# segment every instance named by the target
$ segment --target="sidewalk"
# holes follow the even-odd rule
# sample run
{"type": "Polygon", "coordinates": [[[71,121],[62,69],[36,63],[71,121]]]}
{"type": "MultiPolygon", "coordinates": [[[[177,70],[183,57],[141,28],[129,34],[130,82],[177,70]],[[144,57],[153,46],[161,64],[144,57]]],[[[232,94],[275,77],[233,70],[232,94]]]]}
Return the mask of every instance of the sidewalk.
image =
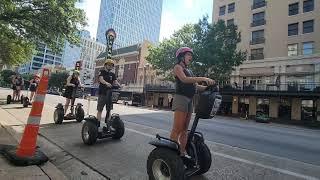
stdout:
{"type": "MultiPolygon", "coordinates": [[[[19,167],[12,165],[9,161],[8,162],[2,154],[0,157],[0,179],[4,179],[9,180],[9,179],[20,180],[20,179],[27,180],[47,180],[52,179],[38,166],[33,166],[19,167]]],[[[18,142],[9,134],[3,126],[0,126],[0,149],[2,145],[12,145],[16,146],[18,142]]]]}
{"type": "MultiPolygon", "coordinates": [[[[67,179],[65,175],[60,171],[49,161],[39,166],[34,165],[32,166],[26,166],[24,167],[12,165],[0,152],[0,179],[11,180],[63,180],[67,179]]],[[[7,113],[0,107],[0,150],[7,145],[17,146],[22,135],[15,131],[13,127],[18,126],[23,128],[23,123],[17,121],[14,117],[7,113]]]]}

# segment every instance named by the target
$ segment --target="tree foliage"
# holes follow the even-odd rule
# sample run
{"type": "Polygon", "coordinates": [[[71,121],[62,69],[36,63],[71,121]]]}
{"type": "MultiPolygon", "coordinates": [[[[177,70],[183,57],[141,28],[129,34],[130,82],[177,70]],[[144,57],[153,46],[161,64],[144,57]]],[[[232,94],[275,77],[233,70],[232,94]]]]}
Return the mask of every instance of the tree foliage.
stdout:
{"type": "Polygon", "coordinates": [[[157,46],[153,46],[149,47],[149,54],[147,57],[147,61],[151,63],[157,70],[159,74],[166,74],[166,79],[173,80],[171,71],[176,62],[175,53],[177,49],[184,46],[191,47],[194,51],[193,61],[190,67],[196,76],[204,76],[212,78],[219,81],[224,81],[229,80],[232,70],[246,59],[246,52],[237,49],[237,45],[241,41],[241,37],[236,25],[232,25],[226,26],[222,20],[214,24],[208,24],[208,17],[205,17],[196,24],[188,24],[182,27],[181,29],[174,33],[170,39],[166,39],[157,46]]]}
{"type": "Polygon", "coordinates": [[[7,64],[16,65],[24,62],[31,58],[37,43],[43,42],[56,52],[61,51],[63,43],[65,39],[71,43],[76,45],[80,44],[80,39],[79,32],[82,27],[86,25],[85,12],[82,10],[75,8],[75,4],[78,0],[6,0],[0,2],[0,63],[7,64]]]}
{"type": "Polygon", "coordinates": [[[1,81],[2,81],[4,86],[7,86],[11,84],[12,79],[11,78],[13,74],[14,76],[15,72],[11,70],[2,70],[0,73],[1,81]]]}
{"type": "Polygon", "coordinates": [[[56,72],[58,73],[53,73],[51,74],[49,79],[48,86],[51,88],[55,87],[56,88],[62,89],[66,83],[66,81],[69,75],[67,72],[56,72]]]}

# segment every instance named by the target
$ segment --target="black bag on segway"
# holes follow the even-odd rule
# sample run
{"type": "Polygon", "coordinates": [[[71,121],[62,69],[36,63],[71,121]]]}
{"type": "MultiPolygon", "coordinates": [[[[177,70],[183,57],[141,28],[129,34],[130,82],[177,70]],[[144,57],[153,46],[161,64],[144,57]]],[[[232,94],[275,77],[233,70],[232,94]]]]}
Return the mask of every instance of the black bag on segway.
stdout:
{"type": "Polygon", "coordinates": [[[222,99],[222,97],[218,91],[218,89],[217,87],[209,86],[205,91],[200,94],[198,105],[196,109],[196,114],[199,118],[204,119],[210,119],[214,117],[220,106],[222,99]]]}

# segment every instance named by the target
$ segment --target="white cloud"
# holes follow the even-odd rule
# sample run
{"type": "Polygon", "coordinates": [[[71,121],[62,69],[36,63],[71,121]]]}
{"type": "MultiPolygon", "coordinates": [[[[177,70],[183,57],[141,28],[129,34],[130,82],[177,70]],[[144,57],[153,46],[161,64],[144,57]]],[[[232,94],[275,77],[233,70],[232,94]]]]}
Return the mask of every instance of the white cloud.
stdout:
{"type": "Polygon", "coordinates": [[[194,5],[194,2],[196,1],[192,0],[183,0],[185,1],[184,6],[188,9],[192,9],[194,5]]]}
{"type": "Polygon", "coordinates": [[[84,28],[91,32],[90,33],[91,37],[96,37],[96,34],[98,26],[99,13],[100,9],[100,4],[101,0],[90,0],[90,3],[88,0],[84,0],[80,5],[80,8],[84,10],[86,13],[86,14],[88,25],[84,28]]]}
{"type": "Polygon", "coordinates": [[[168,38],[175,32],[173,31],[177,30],[183,26],[183,23],[177,19],[174,15],[174,13],[167,11],[168,12],[163,12],[163,14],[161,20],[160,38],[159,39],[161,42],[164,38],[168,38]]]}

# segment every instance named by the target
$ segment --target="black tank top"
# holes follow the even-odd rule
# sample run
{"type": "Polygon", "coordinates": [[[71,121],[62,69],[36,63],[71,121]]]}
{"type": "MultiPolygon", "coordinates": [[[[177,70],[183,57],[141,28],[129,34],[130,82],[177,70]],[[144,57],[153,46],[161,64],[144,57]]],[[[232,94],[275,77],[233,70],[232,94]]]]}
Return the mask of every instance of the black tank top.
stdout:
{"type": "Polygon", "coordinates": [[[70,83],[75,84],[77,87],[79,85],[79,81],[78,78],[71,77],[73,78],[70,80],[70,83]]]}
{"type": "MultiPolygon", "coordinates": [[[[185,96],[189,98],[193,98],[193,97],[196,92],[196,88],[194,83],[184,83],[176,76],[175,75],[176,85],[176,94],[177,94],[185,96]]],[[[187,77],[192,77],[194,76],[191,70],[184,68],[184,72],[187,77]]]]}
{"type": "Polygon", "coordinates": [[[67,86],[66,89],[66,90],[71,91],[74,89],[72,88],[77,88],[77,87],[79,84],[78,78],[76,78],[72,77],[70,81],[71,84],[75,84],[77,86],[75,87],[71,86],[67,86]]]}

